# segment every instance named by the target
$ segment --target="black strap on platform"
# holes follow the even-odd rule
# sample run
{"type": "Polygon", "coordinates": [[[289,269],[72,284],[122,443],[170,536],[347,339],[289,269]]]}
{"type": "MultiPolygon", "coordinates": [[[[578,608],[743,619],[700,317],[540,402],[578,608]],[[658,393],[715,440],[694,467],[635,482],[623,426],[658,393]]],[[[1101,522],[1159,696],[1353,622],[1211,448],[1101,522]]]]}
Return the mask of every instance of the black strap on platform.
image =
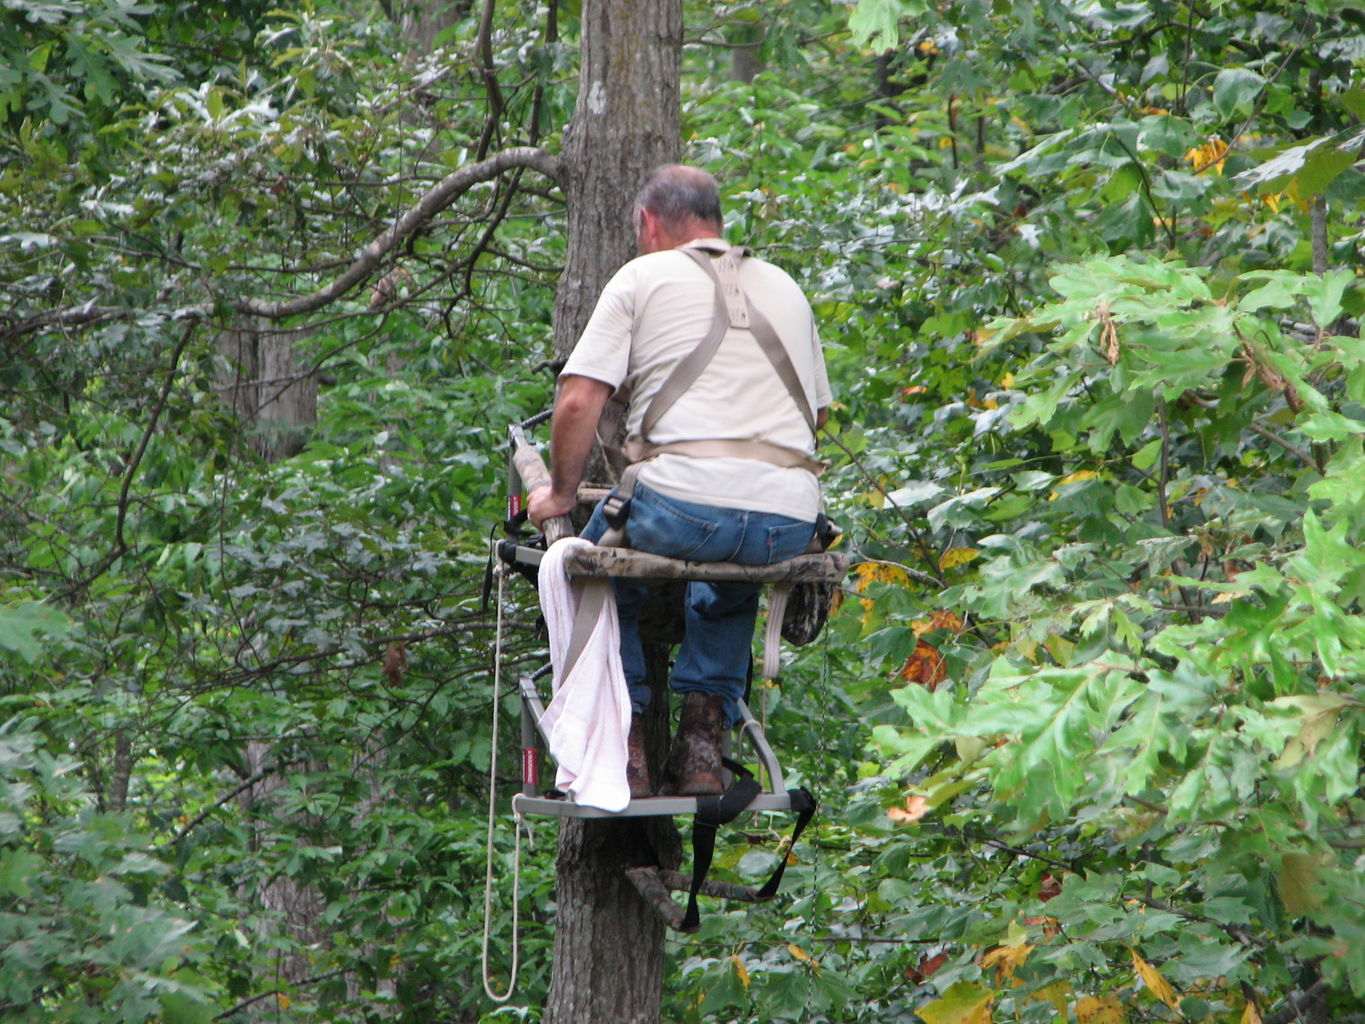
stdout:
{"type": "MultiPolygon", "coordinates": [[[[685,916],[678,930],[694,931],[699,925],[698,893],[709,871],[713,859],[716,836],[720,826],[729,822],[742,813],[761,791],[759,781],[743,766],[727,758],[722,758],[723,765],[735,775],[735,780],[721,796],[700,798],[693,828],[693,875],[685,916]]],[[[801,788],[789,792],[793,810],[799,811],[791,841],[793,846],[814,814],[817,804],[808,790],[801,788]]],[[[759,899],[767,899],[776,893],[786,867],[787,857],[783,855],[773,875],[757,894],[759,899]]]]}

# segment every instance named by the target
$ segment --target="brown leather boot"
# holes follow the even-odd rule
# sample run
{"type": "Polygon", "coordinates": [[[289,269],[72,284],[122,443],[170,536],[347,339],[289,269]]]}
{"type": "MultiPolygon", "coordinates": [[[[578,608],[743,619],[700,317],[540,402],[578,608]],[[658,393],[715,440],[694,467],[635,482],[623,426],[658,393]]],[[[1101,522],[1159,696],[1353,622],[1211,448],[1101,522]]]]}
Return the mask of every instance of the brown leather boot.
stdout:
{"type": "Polygon", "coordinates": [[[646,750],[643,717],[638,714],[632,714],[628,738],[628,754],[626,774],[631,799],[650,797],[654,795],[654,787],[650,775],[646,750]]]}
{"type": "Polygon", "coordinates": [[[720,695],[697,692],[690,692],[684,695],[679,725],[665,770],[669,791],[677,795],[692,796],[717,795],[723,792],[721,753],[721,736],[724,720],[724,698],[720,695]]]}

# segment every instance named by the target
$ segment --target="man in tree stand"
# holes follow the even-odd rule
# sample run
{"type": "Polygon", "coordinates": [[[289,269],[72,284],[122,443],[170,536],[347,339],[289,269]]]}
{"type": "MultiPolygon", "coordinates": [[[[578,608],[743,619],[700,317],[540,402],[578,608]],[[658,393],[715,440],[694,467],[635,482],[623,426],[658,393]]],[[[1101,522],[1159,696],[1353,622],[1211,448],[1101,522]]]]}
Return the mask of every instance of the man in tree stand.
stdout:
{"type": "MultiPolygon", "coordinates": [[[[814,432],[824,421],[831,393],[810,305],[787,273],[725,242],[717,181],[699,168],[673,164],[654,170],[635,200],[634,221],[640,256],[623,266],[608,283],[562,372],[551,429],[552,483],[528,495],[529,514],[535,523],[571,512],[604,406],[615,391],[627,397],[628,467],[621,482],[594,512],[582,536],[595,542],[603,539],[660,555],[697,561],[763,565],[794,557],[807,550],[821,506],[814,432]]],[[[679,726],[665,769],[664,792],[689,796],[722,792],[721,731],[739,718],[736,701],[745,696],[759,595],[759,584],[689,582],[684,609],[685,634],[672,670],[671,688],[683,696],[679,726]]],[[[629,735],[628,779],[632,797],[651,796],[641,715],[650,698],[637,620],[645,585],[618,578],[616,588],[623,666],[634,712],[629,735]]]]}

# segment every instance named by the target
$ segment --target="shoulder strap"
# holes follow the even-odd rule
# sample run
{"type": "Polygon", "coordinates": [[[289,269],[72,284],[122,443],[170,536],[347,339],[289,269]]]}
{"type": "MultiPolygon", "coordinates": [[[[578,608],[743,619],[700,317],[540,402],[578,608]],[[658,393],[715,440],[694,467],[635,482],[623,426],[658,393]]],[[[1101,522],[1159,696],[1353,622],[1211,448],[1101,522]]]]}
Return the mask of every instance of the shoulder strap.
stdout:
{"type": "MultiPolygon", "coordinates": [[[[788,351],[768,319],[748,298],[739,280],[739,259],[733,258],[734,248],[716,260],[712,260],[703,249],[684,248],[685,252],[713,278],[719,294],[727,297],[727,309],[733,326],[747,326],[794,401],[814,436],[816,432],[816,421],[788,351]],[[737,306],[743,308],[745,314],[742,321],[736,320],[734,314],[737,306]]],[[[747,255],[747,250],[741,250],[741,254],[747,255]]]]}
{"type": "Polygon", "coordinates": [[[696,380],[711,360],[730,326],[748,328],[790,394],[814,436],[816,429],[816,420],[789,354],[769,321],[749,300],[739,280],[739,262],[749,251],[740,247],[732,247],[713,261],[710,250],[698,247],[684,247],[680,250],[694,260],[712,279],[716,287],[713,318],[710,331],[694,350],[677,365],[653,398],[645,413],[641,428],[641,438],[647,441],[658,420],[696,380]]]}
{"type": "MultiPolygon", "coordinates": [[[[713,317],[709,332],[689,354],[677,364],[653,397],[645,413],[641,427],[641,437],[647,440],[660,417],[682,396],[710,362],[729,328],[728,307],[724,296],[718,285],[715,295],[713,317]]],[[[709,257],[698,253],[701,258],[709,263],[709,257]]]]}

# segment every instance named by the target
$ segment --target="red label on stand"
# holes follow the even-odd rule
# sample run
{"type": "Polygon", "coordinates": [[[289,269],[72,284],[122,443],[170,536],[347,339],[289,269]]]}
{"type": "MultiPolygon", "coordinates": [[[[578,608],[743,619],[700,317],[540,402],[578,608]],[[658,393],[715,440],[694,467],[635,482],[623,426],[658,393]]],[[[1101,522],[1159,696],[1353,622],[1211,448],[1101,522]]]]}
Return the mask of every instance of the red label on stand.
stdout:
{"type": "Polygon", "coordinates": [[[536,748],[523,748],[522,757],[523,783],[534,786],[538,785],[538,752],[536,748]]]}
{"type": "Polygon", "coordinates": [[[509,519],[515,518],[520,512],[522,507],[522,496],[519,494],[508,495],[507,504],[509,519]]]}

